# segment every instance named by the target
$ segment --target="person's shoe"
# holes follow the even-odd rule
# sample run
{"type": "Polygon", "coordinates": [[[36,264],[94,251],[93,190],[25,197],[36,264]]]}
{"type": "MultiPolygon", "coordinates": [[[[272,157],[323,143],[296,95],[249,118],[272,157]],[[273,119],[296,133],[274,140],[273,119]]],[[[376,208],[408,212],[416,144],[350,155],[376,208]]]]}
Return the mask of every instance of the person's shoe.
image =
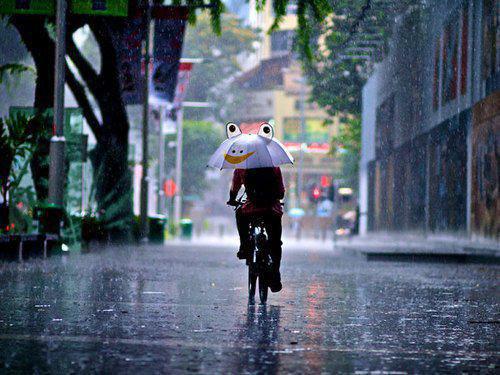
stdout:
{"type": "Polygon", "coordinates": [[[273,275],[270,279],[269,283],[269,287],[271,291],[271,292],[276,293],[282,290],[282,286],[280,272],[278,271],[273,274],[273,275]]]}

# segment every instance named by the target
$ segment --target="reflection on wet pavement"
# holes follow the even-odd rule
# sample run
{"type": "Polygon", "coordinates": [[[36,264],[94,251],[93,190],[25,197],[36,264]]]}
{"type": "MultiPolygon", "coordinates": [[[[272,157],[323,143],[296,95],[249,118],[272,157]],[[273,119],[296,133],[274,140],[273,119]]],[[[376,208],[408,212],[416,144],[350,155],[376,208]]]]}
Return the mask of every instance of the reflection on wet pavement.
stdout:
{"type": "Polygon", "coordinates": [[[375,371],[426,373],[439,371],[454,372],[466,371],[494,373],[498,364],[498,266],[473,264],[452,264],[373,262],[325,251],[306,250],[285,252],[282,271],[285,287],[282,293],[270,295],[268,306],[247,305],[246,268],[236,260],[232,250],[189,246],[110,250],[102,253],[0,265],[0,373],[4,370],[45,373],[94,372],[214,372],[237,373],[311,372],[360,373],[375,371]]]}

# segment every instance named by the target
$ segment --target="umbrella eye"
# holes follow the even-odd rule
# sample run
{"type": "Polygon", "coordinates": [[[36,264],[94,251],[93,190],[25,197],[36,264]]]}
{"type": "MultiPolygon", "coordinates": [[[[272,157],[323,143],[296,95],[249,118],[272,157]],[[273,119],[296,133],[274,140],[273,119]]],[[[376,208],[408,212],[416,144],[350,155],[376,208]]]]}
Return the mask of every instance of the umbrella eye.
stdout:
{"type": "Polygon", "coordinates": [[[243,153],[243,150],[240,150],[240,154],[243,153]]]}
{"type": "Polygon", "coordinates": [[[232,150],[233,155],[235,153],[237,152],[234,150],[232,150]]]}
{"type": "Polygon", "coordinates": [[[230,122],[226,124],[226,134],[228,138],[232,138],[242,134],[242,133],[239,127],[235,124],[231,122],[230,122]]]}
{"type": "Polygon", "coordinates": [[[262,124],[261,125],[258,134],[259,135],[269,139],[272,139],[274,135],[274,131],[273,127],[269,124],[268,123],[264,123],[262,124]]]}

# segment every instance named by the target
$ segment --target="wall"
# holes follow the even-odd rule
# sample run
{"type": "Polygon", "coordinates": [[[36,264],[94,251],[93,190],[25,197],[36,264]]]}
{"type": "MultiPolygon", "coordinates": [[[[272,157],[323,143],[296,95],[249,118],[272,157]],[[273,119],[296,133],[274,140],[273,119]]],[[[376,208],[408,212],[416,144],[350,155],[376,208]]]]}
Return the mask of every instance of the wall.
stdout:
{"type": "Polygon", "coordinates": [[[500,240],[500,123],[500,91],[496,93],[475,105],[473,109],[472,132],[472,186],[471,209],[471,224],[474,237],[500,240]]]}
{"type": "Polygon", "coordinates": [[[428,8],[416,8],[397,18],[390,46],[390,53],[375,69],[363,89],[362,152],[360,171],[360,231],[405,231],[410,232],[457,233],[479,237],[498,238],[498,183],[499,147],[499,124],[500,54],[498,48],[498,7],[494,8],[492,0],[449,1],[432,1],[428,8]]]}
{"type": "Polygon", "coordinates": [[[373,183],[369,183],[369,164],[371,160],[375,159],[375,136],[376,104],[377,95],[373,95],[378,85],[377,81],[379,76],[378,69],[374,74],[369,78],[363,89],[362,98],[362,126],[361,143],[362,151],[360,163],[359,192],[360,219],[359,228],[360,234],[363,235],[368,231],[368,213],[374,211],[369,209],[369,193],[372,189],[373,183]]]}

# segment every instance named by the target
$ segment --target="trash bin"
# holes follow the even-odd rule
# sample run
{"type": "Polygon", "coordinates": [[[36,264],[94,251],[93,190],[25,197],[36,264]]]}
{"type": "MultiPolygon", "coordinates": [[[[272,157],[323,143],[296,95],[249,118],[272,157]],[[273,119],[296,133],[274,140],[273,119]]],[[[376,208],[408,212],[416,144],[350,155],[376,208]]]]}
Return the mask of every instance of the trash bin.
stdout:
{"type": "Polygon", "coordinates": [[[107,242],[107,234],[104,228],[104,224],[103,223],[98,216],[91,213],[89,213],[82,216],[81,221],[81,228],[82,250],[87,251],[91,249],[89,247],[92,242],[96,242],[104,246],[107,242]]]}
{"type": "Polygon", "coordinates": [[[38,222],[38,233],[45,234],[53,234],[60,235],[61,224],[63,220],[64,210],[61,206],[54,204],[44,204],[46,205],[41,205],[35,208],[35,218],[38,222]]]}
{"type": "Polygon", "coordinates": [[[150,215],[148,219],[149,221],[149,242],[152,243],[163,244],[165,237],[165,230],[167,219],[164,215],[157,214],[159,215],[150,215]]]}
{"type": "Polygon", "coordinates": [[[185,218],[180,221],[181,238],[190,240],[192,238],[193,230],[193,223],[191,219],[185,218]]]}

